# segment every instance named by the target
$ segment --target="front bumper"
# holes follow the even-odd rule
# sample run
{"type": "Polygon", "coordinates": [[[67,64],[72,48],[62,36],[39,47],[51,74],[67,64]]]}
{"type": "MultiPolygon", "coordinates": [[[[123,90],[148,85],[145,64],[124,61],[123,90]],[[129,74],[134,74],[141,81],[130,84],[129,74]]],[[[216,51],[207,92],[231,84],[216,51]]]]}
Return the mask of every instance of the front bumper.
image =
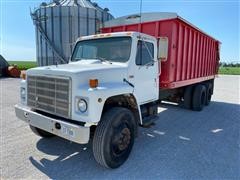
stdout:
{"type": "Polygon", "coordinates": [[[80,144],[84,144],[88,143],[90,135],[90,129],[89,127],[85,127],[63,121],[60,119],[54,119],[43,115],[33,111],[29,108],[25,106],[17,104],[16,106],[15,104],[15,112],[17,117],[22,120],[33,126],[38,128],[56,135],[69,140],[80,144]],[[58,124],[57,129],[56,127],[56,123],[58,124]],[[59,123],[61,128],[59,130],[59,123]]]}

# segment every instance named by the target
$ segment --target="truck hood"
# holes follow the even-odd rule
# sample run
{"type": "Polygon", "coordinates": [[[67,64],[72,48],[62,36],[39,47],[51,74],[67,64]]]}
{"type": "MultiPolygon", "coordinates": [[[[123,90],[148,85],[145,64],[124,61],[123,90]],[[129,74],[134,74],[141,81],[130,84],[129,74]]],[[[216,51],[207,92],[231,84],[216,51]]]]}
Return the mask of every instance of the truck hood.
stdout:
{"type": "Polygon", "coordinates": [[[55,65],[40,67],[29,69],[27,72],[27,76],[29,75],[52,76],[56,76],[60,77],[62,76],[67,77],[71,77],[73,81],[74,79],[78,79],[78,82],[83,82],[81,83],[88,82],[90,78],[91,79],[95,79],[95,78],[100,80],[100,82],[111,82],[122,81],[124,77],[125,79],[127,76],[127,64],[121,63],[116,63],[102,62],[99,60],[83,60],[75,62],[71,62],[67,64],[55,65]]]}

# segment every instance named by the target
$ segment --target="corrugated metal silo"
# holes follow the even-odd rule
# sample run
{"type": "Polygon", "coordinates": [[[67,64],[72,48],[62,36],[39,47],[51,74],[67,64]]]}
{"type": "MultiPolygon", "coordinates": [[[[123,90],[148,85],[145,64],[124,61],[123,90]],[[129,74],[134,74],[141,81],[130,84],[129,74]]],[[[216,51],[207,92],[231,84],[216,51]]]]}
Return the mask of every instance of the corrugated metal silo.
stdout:
{"type": "Polygon", "coordinates": [[[94,34],[98,32],[100,27],[100,24],[113,18],[113,16],[109,13],[107,8],[103,9],[98,6],[97,3],[94,3],[89,0],[54,0],[50,4],[42,3],[39,8],[35,9],[31,14],[36,30],[36,43],[37,61],[39,66],[51,65],[58,63],[64,63],[68,62],[72,52],[74,44],[77,38],[81,36],[94,34]]]}

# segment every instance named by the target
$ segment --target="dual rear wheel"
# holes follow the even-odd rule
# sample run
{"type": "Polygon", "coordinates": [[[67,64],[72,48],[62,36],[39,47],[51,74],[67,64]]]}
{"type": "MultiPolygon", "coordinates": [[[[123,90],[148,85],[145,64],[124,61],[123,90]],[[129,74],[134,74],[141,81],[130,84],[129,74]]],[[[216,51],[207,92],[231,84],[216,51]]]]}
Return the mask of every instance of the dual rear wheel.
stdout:
{"type": "Polygon", "coordinates": [[[185,91],[184,92],[184,104],[185,108],[194,110],[195,111],[201,111],[205,105],[209,105],[211,100],[213,90],[213,86],[212,83],[206,83],[202,84],[198,84],[194,86],[190,86],[186,87],[185,91]]]}
{"type": "Polygon", "coordinates": [[[201,84],[197,85],[194,89],[192,99],[192,109],[195,111],[201,111],[203,108],[206,102],[206,87],[204,85],[201,84]]]}

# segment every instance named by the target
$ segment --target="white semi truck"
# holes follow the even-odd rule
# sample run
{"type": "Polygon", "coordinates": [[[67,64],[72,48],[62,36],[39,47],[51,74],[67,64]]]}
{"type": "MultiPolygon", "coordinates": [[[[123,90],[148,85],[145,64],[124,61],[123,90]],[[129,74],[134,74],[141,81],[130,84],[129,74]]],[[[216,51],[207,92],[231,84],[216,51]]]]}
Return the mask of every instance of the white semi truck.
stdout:
{"type": "MultiPolygon", "coordinates": [[[[111,32],[83,37],[78,39],[71,58],[68,64],[47,66],[34,68],[27,71],[25,76],[21,82],[21,103],[15,106],[16,116],[29,124],[33,132],[43,137],[51,137],[55,135],[77,143],[84,144],[88,143],[90,138],[94,138],[92,147],[94,156],[97,162],[108,168],[117,168],[125,162],[129,155],[134,143],[134,139],[137,135],[139,125],[143,126],[148,125],[157,117],[157,109],[159,103],[162,99],[183,102],[185,106],[194,110],[200,110],[209,103],[213,92],[213,80],[215,75],[215,71],[211,74],[182,81],[176,81],[175,86],[170,85],[165,87],[166,81],[161,82],[161,73],[169,72],[169,74],[174,73],[172,69],[167,68],[165,64],[161,71],[161,63],[170,63],[172,65],[174,61],[171,56],[176,47],[173,46],[173,38],[169,36],[159,37],[150,36],[148,32],[137,32],[124,31],[120,32],[111,32]]],[[[207,61],[216,65],[216,59],[213,57],[207,61]]],[[[182,23],[182,20],[175,16],[171,21],[176,19],[182,23]]],[[[214,47],[211,55],[215,53],[214,47]]],[[[190,25],[185,22],[187,27],[190,25]]]]}

